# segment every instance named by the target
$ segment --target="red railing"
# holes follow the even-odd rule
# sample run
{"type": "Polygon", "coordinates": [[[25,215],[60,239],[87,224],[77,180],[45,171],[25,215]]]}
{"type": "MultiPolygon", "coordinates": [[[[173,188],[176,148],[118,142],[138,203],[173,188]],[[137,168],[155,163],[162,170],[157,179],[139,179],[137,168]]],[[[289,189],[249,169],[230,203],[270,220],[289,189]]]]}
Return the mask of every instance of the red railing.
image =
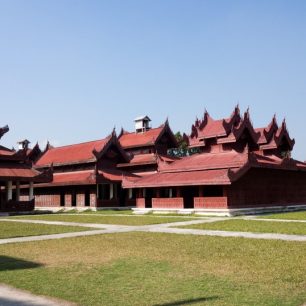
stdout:
{"type": "Polygon", "coordinates": [[[145,208],[145,198],[137,198],[136,201],[136,207],[139,208],[145,208]]]}
{"type": "Polygon", "coordinates": [[[152,208],[165,209],[183,209],[184,207],[184,199],[180,197],[175,197],[177,198],[152,198],[152,208]]]}
{"type": "Polygon", "coordinates": [[[227,197],[195,197],[194,200],[194,208],[197,209],[216,208],[227,208],[227,197]]]}

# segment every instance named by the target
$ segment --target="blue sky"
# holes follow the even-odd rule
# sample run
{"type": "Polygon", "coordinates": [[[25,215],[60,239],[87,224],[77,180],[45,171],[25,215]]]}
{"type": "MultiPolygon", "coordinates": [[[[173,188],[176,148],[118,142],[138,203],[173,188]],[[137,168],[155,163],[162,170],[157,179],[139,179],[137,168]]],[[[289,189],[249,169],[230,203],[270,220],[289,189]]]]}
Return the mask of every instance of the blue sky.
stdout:
{"type": "Polygon", "coordinates": [[[161,125],[168,116],[174,131],[189,132],[196,116],[201,117],[205,107],[215,119],[228,116],[238,101],[243,111],[249,106],[254,125],[258,127],[267,125],[275,112],[279,121],[286,117],[290,133],[296,140],[294,157],[306,160],[306,59],[306,1],[278,1],[178,0],[126,0],[96,1],[58,0],[32,1],[0,0],[0,125],[9,124],[11,131],[1,139],[1,144],[11,147],[20,139],[27,138],[33,142],[50,140],[57,145],[61,145],[101,138],[109,134],[114,126],[120,131],[122,125],[127,130],[133,130],[133,118],[146,113],[151,117],[153,126],[161,125]]]}

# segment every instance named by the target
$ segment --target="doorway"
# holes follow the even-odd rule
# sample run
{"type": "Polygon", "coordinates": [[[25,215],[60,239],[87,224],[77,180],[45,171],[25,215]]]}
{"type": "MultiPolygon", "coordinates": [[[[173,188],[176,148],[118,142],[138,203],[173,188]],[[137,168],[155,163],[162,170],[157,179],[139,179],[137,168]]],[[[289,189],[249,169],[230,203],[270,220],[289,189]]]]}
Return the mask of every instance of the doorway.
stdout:
{"type": "Polygon", "coordinates": [[[184,208],[189,209],[195,208],[194,207],[194,197],[198,195],[197,194],[198,188],[193,186],[189,186],[191,187],[184,187],[182,191],[182,195],[184,200],[184,208]]]}

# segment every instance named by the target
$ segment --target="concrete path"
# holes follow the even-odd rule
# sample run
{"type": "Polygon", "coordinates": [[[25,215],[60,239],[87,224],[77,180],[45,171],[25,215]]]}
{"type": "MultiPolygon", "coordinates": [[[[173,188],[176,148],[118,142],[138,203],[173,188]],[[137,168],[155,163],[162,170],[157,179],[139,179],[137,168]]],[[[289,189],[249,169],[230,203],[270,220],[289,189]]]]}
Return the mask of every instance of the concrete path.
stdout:
{"type": "Polygon", "coordinates": [[[0,245],[12,243],[18,243],[35,241],[52,240],[66,238],[70,238],[88,236],[98,235],[102,234],[119,233],[126,232],[130,232],[133,230],[130,228],[123,228],[120,227],[116,228],[101,230],[96,230],[77,232],[64,233],[56,234],[44,235],[34,236],[22,237],[10,238],[0,239],[0,245]]]}
{"type": "Polygon", "coordinates": [[[196,224],[217,222],[231,219],[227,217],[214,217],[212,218],[200,219],[188,221],[176,222],[159,224],[135,226],[85,223],[70,222],[52,221],[16,219],[0,219],[0,221],[7,222],[13,222],[30,223],[54,225],[76,226],[92,228],[96,228],[97,230],[46,235],[24,237],[14,238],[0,239],[0,244],[17,243],[33,241],[51,240],[56,239],[79,237],[113,233],[134,232],[136,231],[141,232],[152,232],[191,235],[211,236],[228,237],[240,237],[252,239],[267,239],[289,241],[306,241],[306,235],[292,235],[286,234],[264,233],[241,232],[229,231],[208,230],[176,228],[176,227],[185,226],[196,224]]]}
{"type": "Polygon", "coordinates": [[[306,223],[306,220],[297,220],[281,219],[274,219],[260,218],[256,218],[244,217],[240,219],[246,220],[259,221],[274,222],[278,222],[293,223],[291,222],[296,223],[306,223]]]}
{"type": "Polygon", "coordinates": [[[76,305],[65,301],[62,301],[34,295],[28,292],[10,287],[9,286],[0,284],[0,305],[3,306],[69,306],[76,305]]]}
{"type": "Polygon", "coordinates": [[[169,233],[174,234],[195,235],[208,236],[231,237],[239,237],[253,239],[261,239],[291,241],[306,241],[306,235],[292,235],[286,234],[264,233],[241,232],[229,231],[206,230],[190,229],[168,228],[154,227],[144,230],[147,232],[169,233]]]}

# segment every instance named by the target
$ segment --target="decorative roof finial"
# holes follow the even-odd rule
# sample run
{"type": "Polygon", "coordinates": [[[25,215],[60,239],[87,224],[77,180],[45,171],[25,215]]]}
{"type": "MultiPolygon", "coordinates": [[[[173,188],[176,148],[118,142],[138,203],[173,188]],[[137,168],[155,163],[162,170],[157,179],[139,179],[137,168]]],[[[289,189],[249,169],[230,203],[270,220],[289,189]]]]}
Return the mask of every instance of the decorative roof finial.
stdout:
{"type": "Polygon", "coordinates": [[[249,110],[249,105],[248,107],[244,114],[244,119],[248,119],[249,121],[250,117],[249,110]]]}
{"type": "Polygon", "coordinates": [[[116,126],[114,126],[112,131],[111,136],[116,136],[116,126]]]}
{"type": "Polygon", "coordinates": [[[286,119],[285,116],[282,122],[282,127],[285,129],[287,129],[286,123],[286,119]]]}

